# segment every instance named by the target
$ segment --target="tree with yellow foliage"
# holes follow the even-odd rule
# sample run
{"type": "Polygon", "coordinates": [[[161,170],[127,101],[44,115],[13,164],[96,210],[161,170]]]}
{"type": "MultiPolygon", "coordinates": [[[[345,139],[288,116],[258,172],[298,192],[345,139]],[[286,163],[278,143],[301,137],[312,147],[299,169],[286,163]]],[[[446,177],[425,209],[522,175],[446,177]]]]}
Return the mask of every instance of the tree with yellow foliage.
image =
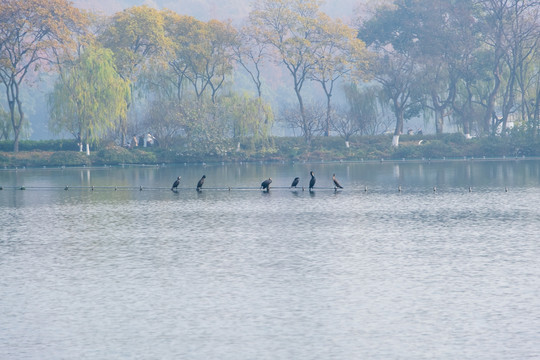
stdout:
{"type": "Polygon", "coordinates": [[[356,35],[357,31],[346,25],[340,20],[334,20],[321,13],[318,24],[319,34],[319,41],[318,45],[314,50],[314,66],[312,71],[309,76],[310,79],[319,83],[324,91],[327,101],[324,135],[329,136],[331,120],[331,98],[333,94],[334,86],[338,80],[346,76],[354,82],[360,80],[364,75],[368,65],[369,57],[365,45],[356,35]]]}
{"type": "MultiPolygon", "coordinates": [[[[130,84],[132,97],[136,94],[135,89],[137,87],[139,78],[149,65],[161,62],[165,64],[162,57],[170,47],[171,43],[165,33],[164,24],[165,11],[160,11],[144,5],[142,6],[135,6],[114,14],[112,18],[98,39],[104,47],[112,50],[118,74],[130,84]]],[[[124,122],[120,128],[124,143],[126,138],[127,122],[124,122]]]]}
{"type": "Polygon", "coordinates": [[[52,50],[54,49],[56,54],[72,49],[75,45],[73,30],[83,27],[87,18],[69,2],[65,0],[1,0],[0,5],[0,82],[4,85],[14,139],[14,153],[19,151],[19,138],[25,119],[21,94],[21,87],[28,75],[41,67],[47,66],[54,57],[52,50]]]}

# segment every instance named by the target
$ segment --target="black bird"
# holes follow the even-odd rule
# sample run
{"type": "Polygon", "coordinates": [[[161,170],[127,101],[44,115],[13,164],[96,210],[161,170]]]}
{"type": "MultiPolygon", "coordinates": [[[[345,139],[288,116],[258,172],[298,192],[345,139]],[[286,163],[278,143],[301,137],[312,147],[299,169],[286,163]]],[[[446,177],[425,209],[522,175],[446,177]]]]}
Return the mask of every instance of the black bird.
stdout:
{"type": "Polygon", "coordinates": [[[196,190],[199,191],[201,191],[201,187],[203,186],[206,176],[204,174],[201,179],[198,181],[196,190]]]}
{"type": "Polygon", "coordinates": [[[294,187],[295,189],[298,184],[300,179],[299,177],[295,177],[290,187],[291,188],[293,188],[294,187]]]}
{"type": "Polygon", "coordinates": [[[171,191],[176,191],[180,183],[181,176],[178,176],[176,180],[174,182],[171,188],[171,191]]]}
{"type": "Polygon", "coordinates": [[[335,189],[339,188],[342,189],[343,189],[343,188],[338,181],[335,176],[335,175],[334,173],[332,179],[335,186],[335,189]]]}
{"type": "Polygon", "coordinates": [[[261,183],[261,187],[264,191],[266,188],[267,192],[269,192],[270,186],[271,182],[272,184],[272,179],[270,178],[266,180],[265,180],[261,183]]]}
{"type": "Polygon", "coordinates": [[[316,179],[314,175],[313,171],[310,171],[311,179],[309,185],[309,191],[313,191],[312,190],[315,184],[316,180],[316,179]]]}

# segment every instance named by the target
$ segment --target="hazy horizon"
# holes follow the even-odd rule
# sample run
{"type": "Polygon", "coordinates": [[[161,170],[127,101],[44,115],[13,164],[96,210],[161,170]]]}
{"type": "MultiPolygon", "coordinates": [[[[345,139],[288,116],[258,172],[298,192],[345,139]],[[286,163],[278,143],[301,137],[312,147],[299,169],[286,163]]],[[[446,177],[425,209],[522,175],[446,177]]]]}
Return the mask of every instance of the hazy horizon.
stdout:
{"type": "MultiPolygon", "coordinates": [[[[189,15],[206,22],[210,19],[240,21],[248,16],[252,4],[254,0],[186,0],[73,0],[73,4],[78,7],[84,9],[102,13],[106,15],[110,15],[127,8],[134,6],[147,5],[157,9],[168,9],[183,15],[189,15]]],[[[338,17],[348,22],[353,19],[357,6],[364,0],[336,0],[324,2],[320,9],[331,17],[338,17]]]]}

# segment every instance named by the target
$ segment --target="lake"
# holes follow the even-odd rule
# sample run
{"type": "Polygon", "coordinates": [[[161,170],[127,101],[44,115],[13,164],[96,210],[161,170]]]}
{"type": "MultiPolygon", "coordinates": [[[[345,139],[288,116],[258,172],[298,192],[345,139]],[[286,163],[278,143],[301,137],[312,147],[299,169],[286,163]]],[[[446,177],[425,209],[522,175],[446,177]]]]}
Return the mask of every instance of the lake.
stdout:
{"type": "Polygon", "coordinates": [[[177,165],[0,170],[0,310],[0,359],[517,359],[540,357],[540,160],[468,161],[435,161],[334,163],[177,165]],[[309,170],[314,170],[317,181],[314,192],[308,192],[309,170]],[[259,190],[260,183],[271,176],[273,181],[268,194],[259,190]],[[202,193],[195,192],[195,184],[204,173],[207,177],[202,193]],[[176,176],[182,177],[178,193],[169,190],[176,176]],[[295,175],[301,178],[298,190],[287,189],[295,175]],[[333,191],[333,172],[345,189],[333,191]]]}

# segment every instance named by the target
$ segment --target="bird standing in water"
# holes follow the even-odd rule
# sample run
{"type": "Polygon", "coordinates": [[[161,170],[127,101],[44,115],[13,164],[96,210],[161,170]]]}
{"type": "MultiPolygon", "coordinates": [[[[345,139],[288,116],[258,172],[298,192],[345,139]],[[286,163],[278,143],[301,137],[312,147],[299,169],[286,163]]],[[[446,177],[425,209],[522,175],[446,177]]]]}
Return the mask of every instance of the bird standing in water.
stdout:
{"type": "Polygon", "coordinates": [[[300,179],[299,177],[295,177],[290,187],[290,188],[294,188],[292,187],[296,188],[298,184],[300,179]]]}
{"type": "Polygon", "coordinates": [[[337,190],[337,188],[343,189],[343,188],[338,181],[335,176],[335,175],[334,173],[332,179],[335,186],[334,189],[337,190]]]}
{"type": "Polygon", "coordinates": [[[315,176],[314,175],[313,171],[310,171],[311,179],[309,185],[309,191],[311,192],[315,184],[316,180],[315,176]]]}
{"type": "Polygon", "coordinates": [[[197,191],[201,191],[201,189],[204,183],[206,177],[204,174],[201,179],[198,181],[196,189],[197,191]]]}
{"type": "Polygon", "coordinates": [[[264,191],[265,190],[265,188],[268,193],[270,189],[270,183],[272,183],[272,179],[270,178],[266,180],[265,180],[261,183],[261,187],[264,191]]]}
{"type": "Polygon", "coordinates": [[[180,183],[181,176],[178,176],[176,180],[174,182],[171,188],[171,191],[176,191],[180,183]]]}

